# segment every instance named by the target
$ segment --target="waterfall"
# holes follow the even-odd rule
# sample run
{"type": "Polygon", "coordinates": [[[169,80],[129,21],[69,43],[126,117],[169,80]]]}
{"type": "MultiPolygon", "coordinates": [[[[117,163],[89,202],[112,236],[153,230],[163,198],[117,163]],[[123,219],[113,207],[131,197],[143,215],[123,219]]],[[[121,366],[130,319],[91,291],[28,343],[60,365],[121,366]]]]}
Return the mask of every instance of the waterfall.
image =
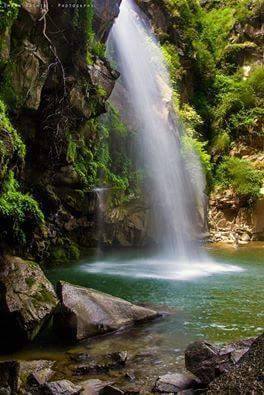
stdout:
{"type": "Polygon", "coordinates": [[[160,46],[152,33],[150,25],[146,17],[132,0],[123,0],[120,9],[120,13],[113,26],[108,41],[108,47],[113,48],[115,61],[120,72],[128,95],[131,111],[135,114],[138,127],[139,140],[138,151],[144,164],[147,175],[148,195],[151,196],[154,209],[155,223],[161,248],[161,255],[173,258],[179,262],[188,262],[194,259],[201,258],[201,253],[194,240],[197,236],[196,229],[198,214],[198,208],[203,206],[203,191],[205,184],[199,161],[194,152],[189,153],[187,162],[183,160],[181,143],[182,129],[172,105],[172,90],[169,75],[160,46]],[[195,174],[191,174],[189,169],[195,169],[195,174]]]}

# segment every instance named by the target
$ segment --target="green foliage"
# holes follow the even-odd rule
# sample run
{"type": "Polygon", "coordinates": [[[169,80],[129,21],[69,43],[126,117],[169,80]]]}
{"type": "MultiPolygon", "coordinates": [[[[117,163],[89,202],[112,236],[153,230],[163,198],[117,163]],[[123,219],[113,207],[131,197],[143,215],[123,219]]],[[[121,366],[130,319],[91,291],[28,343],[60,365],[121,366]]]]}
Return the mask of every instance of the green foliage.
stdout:
{"type": "Polygon", "coordinates": [[[176,88],[178,83],[182,76],[183,70],[183,69],[181,65],[179,56],[176,49],[174,45],[168,42],[165,42],[162,46],[162,52],[169,70],[172,84],[176,88]]]}
{"type": "Polygon", "coordinates": [[[227,151],[230,146],[230,144],[231,140],[229,135],[225,130],[224,132],[217,134],[214,138],[212,142],[211,150],[213,155],[217,155],[219,154],[221,155],[227,151]]]}
{"type": "Polygon", "coordinates": [[[18,10],[21,4],[21,0],[0,0],[0,33],[10,26],[16,17],[18,12],[18,10]]]}
{"type": "Polygon", "coordinates": [[[24,159],[26,152],[26,148],[19,135],[13,127],[7,115],[7,111],[3,101],[0,98],[0,180],[4,178],[8,168],[8,165],[12,160],[13,164],[20,162],[24,159]]]}
{"type": "Polygon", "coordinates": [[[203,171],[206,176],[209,183],[211,182],[211,170],[212,172],[211,158],[207,151],[206,150],[207,142],[202,142],[193,137],[186,135],[184,135],[182,139],[183,155],[188,160],[189,157],[192,152],[195,152],[202,166],[203,171]]]}
{"type": "Polygon", "coordinates": [[[200,20],[202,27],[202,33],[200,36],[200,41],[206,44],[208,49],[213,56],[215,61],[216,62],[220,60],[227,42],[230,32],[234,25],[235,21],[234,15],[235,11],[234,8],[227,7],[220,9],[212,9],[210,12],[202,11],[200,20]]]}
{"type": "Polygon", "coordinates": [[[134,140],[133,132],[129,131],[121,119],[118,111],[114,107],[110,105],[107,114],[104,119],[103,127],[106,138],[105,143],[107,147],[106,150],[107,166],[110,171],[108,178],[112,186],[121,193],[123,200],[124,198],[124,192],[127,199],[140,195],[140,188],[142,180],[142,175],[141,170],[137,169],[132,159],[133,155],[133,138],[134,140]]]}
{"type": "Polygon", "coordinates": [[[28,240],[36,226],[38,226],[44,223],[44,216],[37,203],[32,197],[19,191],[19,183],[14,179],[14,174],[11,170],[2,185],[2,190],[0,196],[0,222],[1,240],[11,240],[20,244],[21,245],[25,244],[28,240]]]}
{"type": "Polygon", "coordinates": [[[80,257],[80,251],[76,243],[72,242],[67,239],[63,240],[61,240],[61,245],[52,248],[51,253],[50,259],[53,264],[59,265],[68,263],[73,261],[77,261],[80,257]]]}
{"type": "Polygon", "coordinates": [[[234,189],[234,191],[240,195],[248,197],[257,197],[259,194],[264,181],[264,172],[259,170],[254,169],[250,162],[246,160],[235,157],[226,157],[217,170],[216,175],[216,184],[224,188],[228,188],[230,187],[234,189]]]}
{"type": "Polygon", "coordinates": [[[248,78],[243,77],[240,72],[231,77],[220,75],[216,78],[215,87],[218,92],[218,102],[214,109],[215,119],[214,127],[222,129],[234,137],[249,133],[254,129],[254,133],[263,134],[263,125],[264,113],[263,109],[264,99],[264,67],[260,66],[252,70],[248,78]]]}

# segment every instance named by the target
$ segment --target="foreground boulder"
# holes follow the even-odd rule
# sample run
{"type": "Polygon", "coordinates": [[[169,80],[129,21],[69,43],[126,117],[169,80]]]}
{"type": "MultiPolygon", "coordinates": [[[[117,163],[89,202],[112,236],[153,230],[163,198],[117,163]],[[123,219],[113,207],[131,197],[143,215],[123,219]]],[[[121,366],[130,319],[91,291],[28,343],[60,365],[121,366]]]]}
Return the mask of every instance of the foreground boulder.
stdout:
{"type": "Polygon", "coordinates": [[[58,287],[58,294],[61,304],[60,308],[55,315],[54,320],[54,326],[59,335],[67,339],[74,341],[79,341],[86,338],[118,330],[127,326],[153,319],[161,315],[153,310],[141,307],[119,298],[88,288],[77,286],[64,282],[59,282],[58,287]]]}
{"type": "Polygon", "coordinates": [[[208,394],[264,394],[264,334],[255,340],[250,348],[232,368],[226,373],[225,373],[211,383],[208,389],[208,394]]]}
{"type": "Polygon", "coordinates": [[[19,363],[15,361],[7,361],[5,362],[0,362],[0,394],[12,394],[17,392],[18,387],[19,367],[19,363]]]}
{"type": "Polygon", "coordinates": [[[239,341],[222,348],[215,346],[205,341],[196,341],[188,346],[185,352],[185,363],[186,369],[192,373],[200,379],[202,383],[206,386],[217,377],[231,369],[249,349],[254,340],[255,339],[246,339],[248,340],[239,341]]]}
{"type": "Polygon", "coordinates": [[[57,304],[57,300],[56,295],[52,286],[45,276],[43,272],[37,264],[31,261],[26,261],[18,257],[7,256],[0,259],[0,320],[1,324],[0,329],[0,344],[3,348],[12,346],[25,341],[33,340],[49,317],[57,304]]]}

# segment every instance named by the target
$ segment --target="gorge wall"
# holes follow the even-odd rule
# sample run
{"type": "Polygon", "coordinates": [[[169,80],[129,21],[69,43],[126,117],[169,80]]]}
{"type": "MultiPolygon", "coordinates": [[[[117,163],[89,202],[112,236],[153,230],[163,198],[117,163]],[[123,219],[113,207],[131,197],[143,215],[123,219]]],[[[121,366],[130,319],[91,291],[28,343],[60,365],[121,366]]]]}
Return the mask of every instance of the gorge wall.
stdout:
{"type": "Polygon", "coordinates": [[[1,167],[0,176],[1,189],[0,202],[1,246],[2,250],[44,261],[49,258],[60,261],[77,258],[79,253],[79,246],[94,244],[96,205],[96,195],[91,191],[96,182],[98,164],[94,157],[100,143],[99,129],[96,121],[98,116],[105,111],[105,103],[111,92],[119,74],[110,67],[104,56],[104,42],[114,19],[118,14],[120,1],[106,2],[79,2],[75,8],[66,2],[32,0],[30,1],[16,1],[6,4],[1,4],[0,41],[0,137],[0,163],[1,167]]]}
{"type": "MultiPolygon", "coordinates": [[[[1,251],[44,262],[54,261],[58,263],[77,258],[83,248],[98,245],[98,234],[96,224],[100,203],[94,189],[97,185],[111,188],[111,199],[103,214],[104,232],[101,241],[108,246],[142,246],[153,242],[149,203],[142,200],[141,182],[143,175],[133,163],[134,118],[130,116],[128,129],[120,118],[118,110],[106,103],[119,75],[105,58],[105,42],[110,29],[119,11],[120,1],[83,1],[80,7],[71,7],[67,1],[43,0],[14,0],[6,5],[0,4],[0,239],[1,251]]],[[[246,242],[252,239],[262,239],[264,230],[262,190],[264,161],[263,148],[263,73],[261,42],[263,38],[261,23],[263,4],[258,1],[204,1],[200,3],[194,0],[166,1],[160,0],[138,1],[140,6],[150,18],[163,50],[170,71],[174,92],[174,104],[185,126],[186,133],[185,146],[192,145],[199,155],[208,181],[207,193],[210,197],[209,217],[212,241],[222,240],[246,242]]],[[[125,94],[120,83],[118,93],[120,106],[125,105],[125,94]]]]}
{"type": "Polygon", "coordinates": [[[155,32],[161,43],[171,74],[175,95],[175,104],[184,123],[187,136],[187,143],[192,145],[200,156],[207,178],[209,201],[209,213],[210,237],[212,241],[224,241],[237,244],[244,244],[252,240],[263,240],[264,230],[263,212],[264,208],[263,185],[264,152],[263,103],[264,98],[263,83],[264,72],[263,65],[263,1],[221,1],[208,0],[200,2],[193,0],[186,1],[138,0],[137,2],[150,18],[155,32]]]}

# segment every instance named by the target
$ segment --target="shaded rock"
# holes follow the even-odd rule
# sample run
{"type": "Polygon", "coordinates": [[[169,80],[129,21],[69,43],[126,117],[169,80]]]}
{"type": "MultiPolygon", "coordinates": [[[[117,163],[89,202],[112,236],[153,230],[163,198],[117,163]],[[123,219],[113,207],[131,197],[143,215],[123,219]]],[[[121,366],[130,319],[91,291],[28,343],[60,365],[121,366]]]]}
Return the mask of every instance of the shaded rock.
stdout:
{"type": "Polygon", "coordinates": [[[172,373],[174,374],[167,374],[158,378],[156,382],[153,390],[154,392],[169,393],[177,393],[181,391],[197,387],[198,381],[186,374],[176,373],[172,373]]]}
{"type": "Polygon", "coordinates": [[[125,392],[120,389],[111,385],[108,385],[106,386],[101,390],[99,394],[102,395],[123,395],[124,393],[125,392]]]}
{"type": "Polygon", "coordinates": [[[188,346],[185,352],[185,368],[199,378],[204,385],[208,385],[213,380],[221,374],[231,369],[234,365],[248,350],[254,339],[248,339],[248,340],[236,342],[221,348],[215,346],[205,341],[196,341],[188,346]]]}
{"type": "Polygon", "coordinates": [[[160,316],[156,311],[137,306],[131,303],[116,297],[88,288],[77,286],[64,282],[59,282],[58,287],[58,294],[61,304],[60,308],[55,315],[54,320],[55,328],[60,335],[67,339],[78,341],[89,337],[114,331],[139,322],[144,322],[160,316]]]}
{"type": "Polygon", "coordinates": [[[215,368],[217,363],[217,359],[219,351],[219,349],[209,343],[202,341],[196,341],[188,346],[185,352],[185,363],[186,369],[198,377],[203,383],[207,384],[215,378],[215,368]]]}
{"type": "Polygon", "coordinates": [[[136,379],[136,377],[134,371],[127,371],[124,376],[125,379],[131,382],[135,381],[136,379]]]}
{"type": "Polygon", "coordinates": [[[264,334],[255,340],[248,350],[240,359],[235,366],[234,366],[226,373],[225,373],[211,383],[208,388],[208,394],[254,394],[264,394],[264,334]]]}
{"type": "Polygon", "coordinates": [[[109,68],[108,64],[99,59],[97,59],[95,63],[96,64],[90,65],[88,66],[88,70],[91,81],[92,82],[94,86],[101,87],[103,90],[103,97],[108,98],[113,90],[116,79],[119,77],[119,73],[113,69],[109,68]]]}
{"type": "Polygon", "coordinates": [[[40,104],[41,97],[41,93],[45,82],[45,77],[41,73],[46,66],[47,60],[44,54],[40,52],[36,45],[27,40],[24,40],[21,45],[21,52],[17,55],[16,62],[16,67],[11,71],[12,84],[13,88],[18,96],[23,100],[23,104],[28,108],[32,110],[37,110],[40,104]]]}
{"type": "Polygon", "coordinates": [[[54,374],[52,368],[55,362],[46,360],[39,360],[35,361],[26,361],[20,363],[20,378],[22,386],[24,386],[26,391],[30,392],[32,394],[38,394],[42,385],[49,381],[54,374]]]}
{"type": "Polygon", "coordinates": [[[19,367],[19,363],[15,361],[7,361],[5,362],[0,362],[0,394],[12,394],[17,392],[18,387],[19,367]]]}
{"type": "Polygon", "coordinates": [[[121,3],[121,0],[104,1],[98,0],[94,0],[93,4],[94,14],[94,28],[96,32],[98,39],[102,40],[106,40],[107,36],[114,22],[114,19],[118,16],[119,12],[119,7],[121,3]]]}
{"type": "Polygon", "coordinates": [[[0,261],[0,318],[1,322],[0,333],[0,342],[2,342],[4,347],[9,347],[17,343],[34,339],[43,325],[47,320],[53,311],[57,304],[57,299],[53,288],[38,265],[31,261],[25,261],[18,257],[6,256],[0,261]]]}
{"type": "Polygon", "coordinates": [[[50,382],[43,385],[41,389],[41,393],[47,395],[77,395],[81,393],[82,389],[82,387],[78,385],[75,385],[71,382],[67,380],[60,380],[58,381],[50,382]]]}

